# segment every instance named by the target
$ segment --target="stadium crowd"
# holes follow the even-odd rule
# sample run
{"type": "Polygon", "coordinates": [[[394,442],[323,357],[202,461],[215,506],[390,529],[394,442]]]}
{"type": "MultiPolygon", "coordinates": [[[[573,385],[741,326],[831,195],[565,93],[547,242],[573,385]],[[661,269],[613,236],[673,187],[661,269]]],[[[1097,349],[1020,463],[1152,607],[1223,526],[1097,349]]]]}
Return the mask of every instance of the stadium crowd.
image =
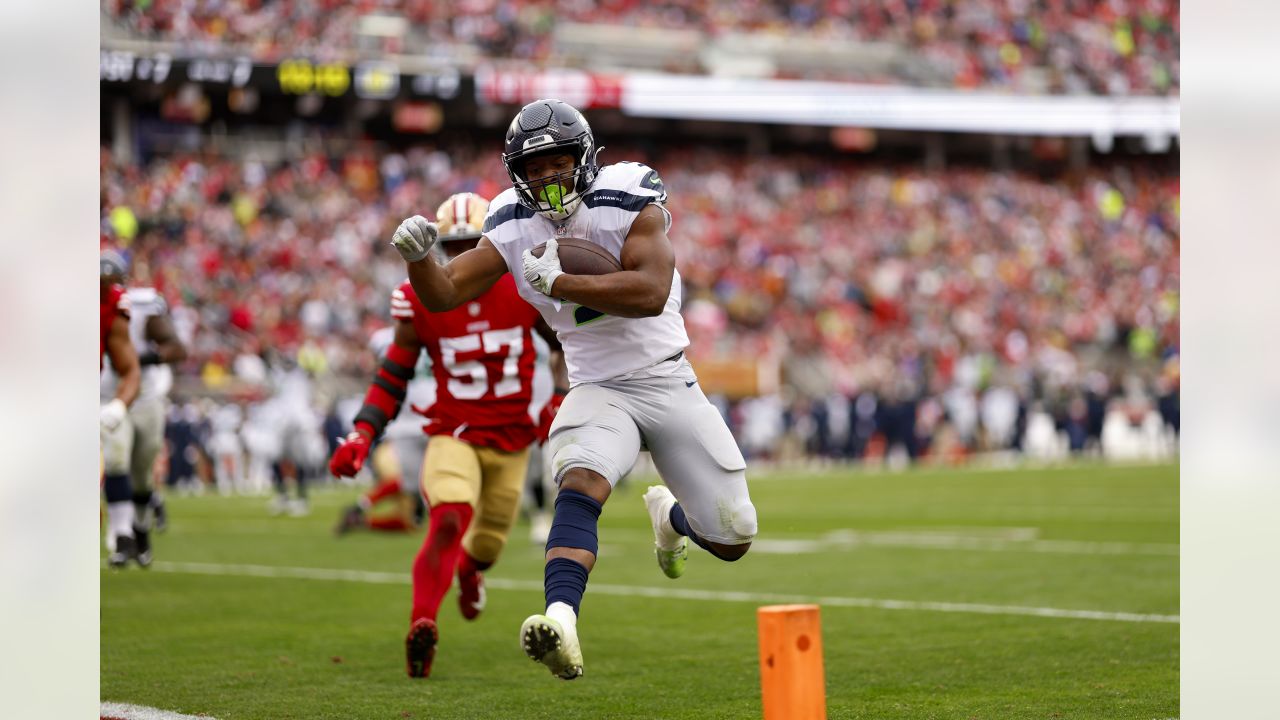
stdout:
{"type": "MultiPolygon", "coordinates": [[[[692,31],[711,39],[738,32],[797,39],[805,43],[877,42],[894,44],[939,69],[935,84],[963,88],[991,87],[1026,92],[1113,94],[1177,94],[1179,83],[1179,5],[1177,0],[895,0],[811,0],[804,2],[753,1],[727,4],[698,0],[605,0],[556,3],[533,0],[468,0],[462,3],[421,0],[104,0],[102,7],[110,19],[140,36],[179,42],[189,50],[218,53],[230,46],[269,63],[300,55],[319,60],[350,59],[357,52],[425,54],[448,52],[460,44],[471,46],[487,59],[528,61],[545,67],[579,62],[559,49],[553,38],[557,24],[567,22],[692,31]],[[372,46],[361,46],[356,35],[359,17],[373,13],[402,17],[411,29],[406,34],[379,37],[372,46]]],[[[926,82],[901,71],[868,71],[850,66],[838,72],[838,79],[880,83],[926,82]]]]}
{"type": "MultiPolygon", "coordinates": [[[[883,441],[912,456],[1022,447],[1038,412],[1049,417],[1077,451],[1099,442],[1109,407],[1137,423],[1157,411],[1167,426],[1177,427],[1179,188],[1176,172],[1139,160],[1094,166],[1078,175],[1049,177],[967,168],[935,170],[808,154],[751,156],[705,147],[667,147],[659,152],[610,148],[602,160],[639,159],[660,170],[667,186],[693,361],[751,357],[780,367],[780,390],[762,397],[722,403],[742,446],[756,458],[800,454],[861,458],[883,441]]],[[[388,323],[389,292],[405,277],[403,263],[386,242],[398,222],[463,189],[492,198],[509,184],[497,154],[475,145],[419,146],[400,153],[358,143],[332,157],[317,149],[283,164],[197,153],[157,156],[141,164],[119,164],[105,147],[101,157],[102,244],[130,254],[135,284],[156,286],[168,299],[181,332],[192,339],[179,386],[246,404],[246,418],[271,390],[274,372],[305,372],[318,386],[313,401],[323,415],[367,382],[375,365],[367,346],[371,331],[388,323]]]]}

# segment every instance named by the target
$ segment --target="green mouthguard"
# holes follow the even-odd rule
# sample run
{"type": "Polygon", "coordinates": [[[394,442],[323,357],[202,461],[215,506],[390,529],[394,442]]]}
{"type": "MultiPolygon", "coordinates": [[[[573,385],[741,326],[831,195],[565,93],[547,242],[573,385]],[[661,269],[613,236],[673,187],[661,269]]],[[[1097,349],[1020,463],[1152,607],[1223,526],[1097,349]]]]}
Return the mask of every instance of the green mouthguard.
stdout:
{"type": "Polygon", "coordinates": [[[562,187],[558,184],[553,184],[546,187],[539,192],[540,199],[551,204],[554,209],[559,212],[563,212],[562,197],[562,187]]]}

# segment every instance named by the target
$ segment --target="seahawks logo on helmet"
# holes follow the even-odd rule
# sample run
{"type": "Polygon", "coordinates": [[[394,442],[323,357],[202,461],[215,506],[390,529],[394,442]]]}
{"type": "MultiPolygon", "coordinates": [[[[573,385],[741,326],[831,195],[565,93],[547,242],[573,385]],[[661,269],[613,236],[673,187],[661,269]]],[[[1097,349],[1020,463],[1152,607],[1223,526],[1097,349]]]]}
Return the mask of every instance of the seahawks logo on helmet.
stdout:
{"type": "Polygon", "coordinates": [[[514,118],[508,129],[502,158],[521,204],[557,222],[567,219],[577,208],[598,174],[599,168],[597,157],[600,149],[596,147],[593,134],[585,117],[575,108],[558,99],[543,99],[527,104],[514,118]],[[525,171],[525,165],[531,157],[569,154],[574,160],[573,170],[531,182],[525,171]]]}

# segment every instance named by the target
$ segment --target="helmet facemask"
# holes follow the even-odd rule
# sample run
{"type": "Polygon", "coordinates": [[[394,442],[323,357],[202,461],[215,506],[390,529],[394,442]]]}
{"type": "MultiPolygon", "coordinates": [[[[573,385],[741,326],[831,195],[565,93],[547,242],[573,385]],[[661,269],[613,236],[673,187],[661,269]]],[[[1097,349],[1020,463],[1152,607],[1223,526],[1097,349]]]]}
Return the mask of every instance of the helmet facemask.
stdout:
{"type": "MultiPolygon", "coordinates": [[[[516,191],[522,203],[554,221],[560,221],[570,216],[579,206],[595,175],[590,164],[584,161],[584,156],[575,156],[573,169],[533,180],[526,178],[525,167],[529,158],[522,159],[519,163],[513,162],[510,173],[516,191]]],[[[533,156],[568,154],[553,151],[533,156]]]]}

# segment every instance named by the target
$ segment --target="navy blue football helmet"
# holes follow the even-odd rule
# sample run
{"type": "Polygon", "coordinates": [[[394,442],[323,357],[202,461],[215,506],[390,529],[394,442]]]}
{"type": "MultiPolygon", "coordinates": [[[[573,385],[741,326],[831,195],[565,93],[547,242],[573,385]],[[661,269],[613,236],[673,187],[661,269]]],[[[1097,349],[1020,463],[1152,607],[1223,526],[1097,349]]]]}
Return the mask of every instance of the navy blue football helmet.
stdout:
{"type": "Polygon", "coordinates": [[[601,148],[597,148],[588,122],[578,110],[563,101],[555,99],[541,99],[524,106],[511,123],[506,134],[503,159],[521,204],[557,222],[569,217],[577,208],[599,172],[597,157],[601,148]],[[524,165],[533,156],[568,154],[574,158],[574,167],[571,171],[530,183],[524,165]],[[551,187],[557,184],[571,189],[562,194],[551,187]]]}

